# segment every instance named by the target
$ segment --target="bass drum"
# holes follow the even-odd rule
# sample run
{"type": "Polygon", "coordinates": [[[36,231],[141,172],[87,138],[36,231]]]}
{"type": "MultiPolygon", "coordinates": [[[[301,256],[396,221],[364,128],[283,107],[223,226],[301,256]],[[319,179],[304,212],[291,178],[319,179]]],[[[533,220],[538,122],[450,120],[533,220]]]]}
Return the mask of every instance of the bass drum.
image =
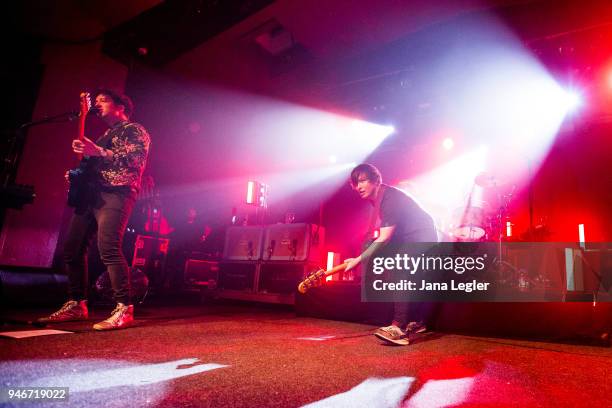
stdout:
{"type": "Polygon", "coordinates": [[[479,241],[485,239],[486,235],[486,219],[484,209],[479,207],[467,207],[457,209],[453,214],[453,223],[450,229],[453,238],[457,241],[479,241]]]}

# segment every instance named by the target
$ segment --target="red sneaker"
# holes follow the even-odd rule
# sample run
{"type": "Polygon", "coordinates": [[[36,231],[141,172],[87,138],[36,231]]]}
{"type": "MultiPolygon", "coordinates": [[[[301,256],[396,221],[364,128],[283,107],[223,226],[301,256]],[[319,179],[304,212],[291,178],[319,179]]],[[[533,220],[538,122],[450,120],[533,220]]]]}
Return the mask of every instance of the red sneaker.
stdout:
{"type": "Polygon", "coordinates": [[[37,321],[40,323],[49,323],[73,321],[86,320],[88,319],[88,314],[87,301],[85,300],[78,301],[70,300],[65,303],[59,310],[53,313],[47,317],[39,318],[37,321]]]}

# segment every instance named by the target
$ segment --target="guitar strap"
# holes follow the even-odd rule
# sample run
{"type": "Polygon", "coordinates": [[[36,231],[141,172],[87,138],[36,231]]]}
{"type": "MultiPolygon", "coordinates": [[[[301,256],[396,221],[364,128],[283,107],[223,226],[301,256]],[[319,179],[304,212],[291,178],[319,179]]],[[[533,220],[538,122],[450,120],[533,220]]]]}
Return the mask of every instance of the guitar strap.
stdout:
{"type": "Polygon", "coordinates": [[[113,130],[120,128],[120,127],[123,128],[130,122],[126,121],[121,123],[117,126],[107,130],[101,137],[97,139],[95,143],[99,146],[108,149],[110,149],[111,145],[112,137],[113,130]]]}

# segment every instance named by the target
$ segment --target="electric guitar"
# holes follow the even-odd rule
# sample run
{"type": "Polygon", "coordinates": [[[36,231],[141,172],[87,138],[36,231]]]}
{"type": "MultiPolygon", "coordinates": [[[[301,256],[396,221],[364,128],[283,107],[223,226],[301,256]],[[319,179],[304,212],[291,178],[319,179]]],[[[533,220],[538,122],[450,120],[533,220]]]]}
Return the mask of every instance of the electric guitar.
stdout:
{"type": "Polygon", "coordinates": [[[314,272],[308,275],[303,281],[299,283],[298,287],[298,291],[303,294],[307,292],[310,288],[322,285],[327,277],[346,269],[348,263],[344,263],[339,265],[338,265],[333,268],[328,270],[324,270],[321,268],[314,272]]]}
{"type": "MultiPolygon", "coordinates": [[[[70,186],[68,193],[68,205],[77,208],[83,208],[90,204],[92,199],[92,184],[94,181],[94,177],[92,174],[92,164],[89,159],[80,154],[78,156],[80,162],[79,167],[73,170],[69,170],[68,175],[70,186]]],[[[86,117],[91,107],[90,94],[83,91],[80,95],[80,106],[78,120],[78,130],[77,139],[84,140],[85,122],[86,117]]]]}

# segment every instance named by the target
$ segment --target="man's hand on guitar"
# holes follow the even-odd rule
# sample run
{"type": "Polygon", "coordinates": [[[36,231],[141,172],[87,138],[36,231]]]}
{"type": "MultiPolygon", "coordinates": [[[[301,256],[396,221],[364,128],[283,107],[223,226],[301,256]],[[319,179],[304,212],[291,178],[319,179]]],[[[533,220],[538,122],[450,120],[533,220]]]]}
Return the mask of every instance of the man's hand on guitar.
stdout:
{"type": "Polygon", "coordinates": [[[348,271],[356,267],[361,261],[361,255],[355,258],[349,258],[343,261],[347,264],[345,271],[348,271]]]}
{"type": "Polygon", "coordinates": [[[346,269],[347,264],[343,263],[332,268],[328,270],[324,270],[321,268],[314,272],[309,274],[298,286],[298,291],[302,294],[306,292],[309,288],[322,285],[328,277],[346,269]]]}
{"type": "Polygon", "coordinates": [[[104,149],[96,144],[88,138],[84,137],[83,140],[76,139],[72,141],[72,151],[78,154],[81,154],[92,157],[93,156],[103,156],[104,149]]]}

